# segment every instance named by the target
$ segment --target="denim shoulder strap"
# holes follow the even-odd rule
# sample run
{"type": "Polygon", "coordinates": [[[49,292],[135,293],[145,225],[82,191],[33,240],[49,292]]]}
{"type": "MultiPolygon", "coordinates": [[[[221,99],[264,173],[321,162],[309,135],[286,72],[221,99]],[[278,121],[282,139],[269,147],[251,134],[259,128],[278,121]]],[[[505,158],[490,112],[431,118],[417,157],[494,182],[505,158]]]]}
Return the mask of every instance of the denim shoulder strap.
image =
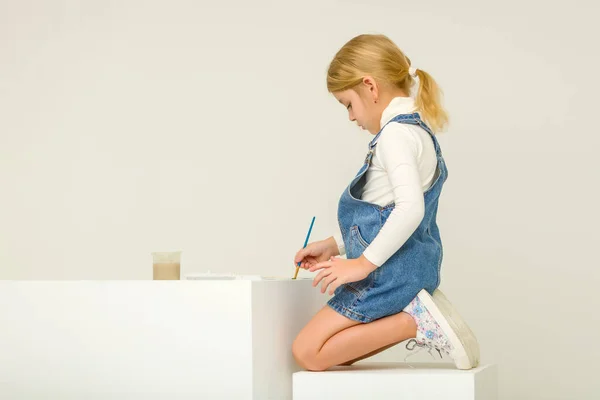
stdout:
{"type": "Polygon", "coordinates": [[[437,155],[441,157],[441,149],[432,131],[422,120],[419,113],[413,113],[411,114],[400,114],[396,116],[386,123],[372,140],[369,144],[369,152],[371,153],[376,145],[379,138],[383,130],[388,124],[393,122],[406,124],[417,125],[424,129],[432,137],[437,155]]]}

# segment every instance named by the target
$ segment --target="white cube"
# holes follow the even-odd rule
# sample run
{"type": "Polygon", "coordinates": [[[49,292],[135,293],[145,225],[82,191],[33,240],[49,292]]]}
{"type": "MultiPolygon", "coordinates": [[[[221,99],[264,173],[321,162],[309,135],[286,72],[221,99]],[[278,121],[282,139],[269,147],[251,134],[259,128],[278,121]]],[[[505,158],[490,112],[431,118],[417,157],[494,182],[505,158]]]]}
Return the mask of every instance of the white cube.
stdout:
{"type": "Polygon", "coordinates": [[[310,279],[254,280],[124,281],[0,281],[0,399],[24,399],[145,399],[292,399],[292,373],[300,370],[293,359],[291,348],[293,340],[302,327],[325,303],[326,297],[313,287],[310,279]]]}
{"type": "Polygon", "coordinates": [[[362,362],[351,366],[335,367],[323,372],[313,372],[305,371],[293,373],[293,400],[334,400],[338,399],[349,400],[355,399],[400,400],[497,400],[497,371],[495,365],[486,365],[467,371],[458,370],[452,365],[437,363],[430,364],[424,363],[386,363],[362,362]]]}

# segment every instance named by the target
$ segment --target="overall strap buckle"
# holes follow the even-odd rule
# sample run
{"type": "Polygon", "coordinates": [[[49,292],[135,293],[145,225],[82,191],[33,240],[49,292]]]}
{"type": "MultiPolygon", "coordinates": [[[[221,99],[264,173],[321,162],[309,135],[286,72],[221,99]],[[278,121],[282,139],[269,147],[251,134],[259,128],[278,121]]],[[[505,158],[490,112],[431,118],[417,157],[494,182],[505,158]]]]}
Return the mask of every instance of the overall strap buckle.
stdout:
{"type": "Polygon", "coordinates": [[[374,151],[372,147],[367,154],[364,161],[365,164],[370,165],[373,155],[374,151]]]}

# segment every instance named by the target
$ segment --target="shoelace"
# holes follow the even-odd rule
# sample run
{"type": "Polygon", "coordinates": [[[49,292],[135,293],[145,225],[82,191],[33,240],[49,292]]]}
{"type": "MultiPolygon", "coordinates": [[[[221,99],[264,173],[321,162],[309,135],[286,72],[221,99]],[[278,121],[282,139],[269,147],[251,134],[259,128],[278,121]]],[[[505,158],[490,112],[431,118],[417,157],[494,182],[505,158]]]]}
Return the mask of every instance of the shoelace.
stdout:
{"type": "Polygon", "coordinates": [[[438,353],[441,359],[443,359],[442,351],[450,357],[450,353],[446,350],[435,345],[431,341],[427,341],[424,343],[419,343],[415,338],[409,340],[409,341],[405,346],[407,350],[413,352],[405,356],[404,360],[411,368],[415,368],[407,362],[408,357],[414,356],[425,348],[427,348],[429,353],[435,361],[436,358],[432,352],[432,350],[436,350],[438,353]],[[416,347],[420,347],[417,351],[413,351],[416,347]],[[412,344],[412,348],[408,347],[412,344]]]}

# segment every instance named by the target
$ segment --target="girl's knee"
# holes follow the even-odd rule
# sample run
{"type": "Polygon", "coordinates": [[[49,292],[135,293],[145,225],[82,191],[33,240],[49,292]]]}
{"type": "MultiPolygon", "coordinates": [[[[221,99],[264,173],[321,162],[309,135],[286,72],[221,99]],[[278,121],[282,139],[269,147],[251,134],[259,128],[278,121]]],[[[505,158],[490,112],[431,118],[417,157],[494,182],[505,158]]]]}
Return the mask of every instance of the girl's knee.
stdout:
{"type": "Polygon", "coordinates": [[[327,368],[319,362],[318,357],[318,349],[315,347],[304,341],[300,338],[296,338],[292,346],[292,353],[298,365],[303,368],[310,371],[322,371],[327,368]]]}
{"type": "Polygon", "coordinates": [[[294,341],[292,347],[292,353],[298,365],[303,368],[307,370],[307,362],[310,361],[310,352],[308,348],[298,336],[294,341]]]}

